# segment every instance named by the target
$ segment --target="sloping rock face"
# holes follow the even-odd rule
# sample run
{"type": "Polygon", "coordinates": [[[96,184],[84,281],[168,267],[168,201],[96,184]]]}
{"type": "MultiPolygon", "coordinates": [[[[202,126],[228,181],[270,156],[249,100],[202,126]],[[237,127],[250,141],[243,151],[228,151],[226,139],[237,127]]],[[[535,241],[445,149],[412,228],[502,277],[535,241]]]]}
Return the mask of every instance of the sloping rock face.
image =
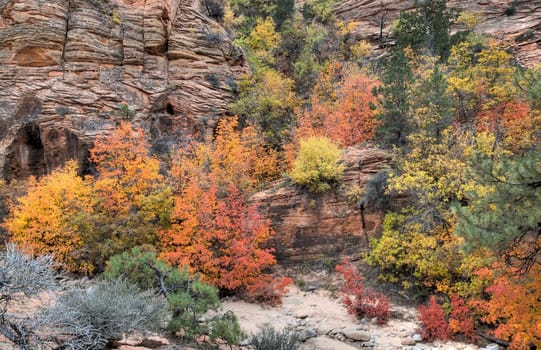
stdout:
{"type": "Polygon", "coordinates": [[[359,148],[351,147],[344,152],[343,161],[346,166],[342,185],[338,189],[319,194],[311,194],[304,189],[288,184],[286,180],[279,181],[266,190],[255,194],[252,198],[268,216],[276,233],[270,240],[268,245],[274,248],[276,257],[283,263],[316,260],[327,257],[337,258],[359,253],[360,249],[367,248],[368,239],[380,229],[382,221],[382,214],[373,200],[366,202],[362,214],[359,208],[358,196],[352,195],[354,193],[361,194],[366,191],[366,185],[371,178],[383,170],[390,160],[389,154],[377,148],[359,148]]]}
{"type": "Polygon", "coordinates": [[[227,33],[216,22],[209,18],[204,6],[195,0],[0,0],[0,178],[13,178],[43,174],[73,158],[84,164],[88,149],[97,135],[111,130],[120,119],[127,119],[149,131],[155,152],[165,152],[175,143],[182,142],[192,137],[203,137],[214,125],[218,117],[226,111],[236,79],[248,70],[242,50],[233,44],[227,33]]]}
{"type": "MultiPolygon", "coordinates": [[[[475,13],[481,16],[481,22],[476,26],[475,31],[508,41],[515,52],[515,56],[522,65],[532,66],[540,62],[541,58],[541,0],[480,0],[476,1],[464,0],[447,0],[447,6],[456,8],[475,13]]],[[[413,9],[415,0],[340,0],[335,7],[335,11],[339,17],[346,21],[357,21],[359,25],[357,29],[357,35],[359,39],[367,40],[378,46],[384,47],[392,39],[390,32],[392,22],[399,17],[400,11],[407,11],[413,9]],[[380,27],[382,28],[380,37],[380,27]]]]}

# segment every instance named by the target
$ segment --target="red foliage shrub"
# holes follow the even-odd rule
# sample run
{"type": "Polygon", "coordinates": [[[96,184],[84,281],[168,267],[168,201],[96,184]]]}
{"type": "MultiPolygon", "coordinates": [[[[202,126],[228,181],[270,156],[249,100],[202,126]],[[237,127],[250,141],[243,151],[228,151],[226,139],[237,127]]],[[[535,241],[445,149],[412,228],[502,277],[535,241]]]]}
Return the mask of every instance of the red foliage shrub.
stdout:
{"type": "Polygon", "coordinates": [[[172,265],[187,266],[191,273],[200,273],[203,280],[226,292],[242,292],[250,287],[254,291],[267,282],[273,281],[265,270],[276,263],[271,249],[262,246],[274,232],[269,221],[258,211],[256,206],[248,203],[238,188],[232,185],[225,189],[216,185],[204,186],[195,179],[191,179],[181,195],[177,196],[172,218],[176,222],[167,230],[162,231],[162,257],[172,265]]]}
{"type": "Polygon", "coordinates": [[[362,278],[353,266],[347,262],[343,264],[336,266],[336,270],[343,275],[345,283],[341,290],[343,294],[343,302],[349,313],[359,317],[376,318],[378,324],[385,324],[389,320],[390,314],[390,303],[387,297],[380,293],[374,291],[366,290],[363,285],[362,278]]]}
{"type": "Polygon", "coordinates": [[[371,318],[377,317],[377,324],[386,324],[390,317],[390,303],[388,298],[380,293],[372,291],[367,291],[362,299],[363,311],[366,317],[371,318]]]}
{"type": "Polygon", "coordinates": [[[293,281],[290,277],[274,278],[266,275],[253,285],[248,286],[246,289],[246,299],[256,302],[274,306],[280,304],[283,296],[287,291],[289,286],[293,281]]]}
{"type": "Polygon", "coordinates": [[[451,309],[449,321],[449,331],[453,334],[462,334],[467,340],[471,342],[475,342],[477,338],[474,331],[474,320],[471,314],[471,309],[466,305],[465,300],[455,295],[451,297],[451,309]]]}
{"type": "Polygon", "coordinates": [[[430,296],[428,306],[423,305],[419,306],[418,310],[419,312],[419,321],[422,323],[423,327],[421,335],[425,340],[430,341],[437,340],[435,339],[445,340],[450,338],[448,325],[445,317],[445,313],[442,307],[437,302],[435,296],[430,296]]]}

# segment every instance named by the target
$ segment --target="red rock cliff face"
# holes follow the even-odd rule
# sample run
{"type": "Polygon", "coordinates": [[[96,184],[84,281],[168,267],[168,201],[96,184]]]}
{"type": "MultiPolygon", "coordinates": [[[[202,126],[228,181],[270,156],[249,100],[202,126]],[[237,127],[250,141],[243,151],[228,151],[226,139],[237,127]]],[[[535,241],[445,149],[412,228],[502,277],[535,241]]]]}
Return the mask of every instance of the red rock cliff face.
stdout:
{"type": "Polygon", "coordinates": [[[44,173],[72,158],[84,163],[87,150],[96,135],[111,130],[119,119],[130,119],[150,132],[155,151],[165,151],[173,144],[191,137],[199,137],[212,128],[217,118],[227,110],[232,88],[238,76],[247,70],[242,50],[231,43],[227,33],[214,21],[209,18],[198,0],[0,0],[0,178],[12,178],[44,173]]]}
{"type": "MultiPolygon", "coordinates": [[[[475,29],[476,32],[487,34],[503,40],[507,40],[515,51],[515,55],[522,64],[532,66],[540,62],[541,56],[541,0],[449,0],[447,6],[475,13],[480,16],[480,22],[475,29]]],[[[335,7],[335,11],[339,17],[346,21],[356,21],[360,24],[357,29],[357,38],[368,40],[378,46],[382,41],[391,40],[390,31],[392,22],[399,17],[400,11],[412,10],[415,0],[340,0],[335,7]],[[382,37],[380,39],[380,27],[383,19],[382,37]]]]}
{"type": "Polygon", "coordinates": [[[348,193],[357,188],[365,191],[368,180],[383,169],[390,159],[388,153],[375,148],[357,148],[351,147],[344,152],[343,160],[347,167],[344,174],[343,183],[340,189],[326,192],[322,194],[310,194],[304,189],[288,184],[286,180],[278,181],[268,189],[253,195],[252,200],[260,204],[262,211],[266,212],[277,234],[270,239],[269,246],[276,248],[275,255],[282,262],[298,262],[329,257],[337,258],[348,255],[357,255],[363,248],[367,248],[368,239],[374,235],[380,228],[382,220],[382,213],[374,205],[374,201],[368,201],[363,212],[364,220],[364,227],[357,201],[348,198],[348,193]]]}

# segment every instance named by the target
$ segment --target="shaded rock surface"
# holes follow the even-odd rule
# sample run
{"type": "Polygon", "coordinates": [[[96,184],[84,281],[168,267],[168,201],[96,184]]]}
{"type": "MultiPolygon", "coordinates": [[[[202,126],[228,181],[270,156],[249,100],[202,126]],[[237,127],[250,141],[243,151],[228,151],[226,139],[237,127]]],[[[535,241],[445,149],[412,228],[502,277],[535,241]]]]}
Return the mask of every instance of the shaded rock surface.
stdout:
{"type": "MultiPolygon", "coordinates": [[[[513,49],[519,62],[527,66],[532,66],[540,62],[541,52],[541,0],[480,0],[476,1],[462,0],[447,0],[447,6],[479,14],[482,19],[475,29],[476,32],[483,33],[501,39],[506,40],[513,49]]],[[[356,33],[359,40],[363,39],[372,42],[377,47],[383,48],[392,42],[391,28],[393,21],[399,17],[401,11],[413,10],[414,0],[340,0],[335,7],[335,11],[340,18],[346,21],[354,21],[358,22],[356,33]]],[[[455,30],[463,29],[456,26],[455,30]]]]}
{"type": "Polygon", "coordinates": [[[359,249],[366,248],[370,236],[377,232],[381,224],[382,215],[374,201],[368,201],[362,216],[356,199],[352,199],[351,191],[365,192],[367,182],[389,162],[389,154],[379,149],[371,147],[361,148],[352,147],[345,150],[342,160],[346,166],[341,187],[321,194],[313,194],[302,188],[291,184],[286,180],[279,181],[266,190],[255,194],[251,199],[259,204],[262,211],[267,213],[277,234],[270,239],[269,245],[274,248],[276,257],[283,262],[290,262],[332,258],[337,258],[341,255],[357,254],[359,249]]]}
{"type": "Polygon", "coordinates": [[[247,70],[243,51],[233,44],[225,30],[207,16],[205,8],[196,0],[2,0],[0,4],[0,178],[13,178],[43,174],[73,158],[84,164],[88,149],[97,135],[111,130],[120,119],[128,119],[150,132],[155,152],[166,152],[172,145],[194,137],[201,138],[212,129],[218,117],[225,113],[237,78],[247,70]]]}

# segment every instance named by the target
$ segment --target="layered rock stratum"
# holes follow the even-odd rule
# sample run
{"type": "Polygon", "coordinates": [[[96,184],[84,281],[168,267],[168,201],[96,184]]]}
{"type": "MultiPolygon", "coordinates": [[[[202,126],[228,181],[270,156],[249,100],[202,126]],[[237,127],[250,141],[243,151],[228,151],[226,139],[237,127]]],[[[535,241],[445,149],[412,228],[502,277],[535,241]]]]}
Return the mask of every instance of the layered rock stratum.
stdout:
{"type": "Polygon", "coordinates": [[[211,19],[205,7],[195,0],[0,0],[0,177],[9,179],[43,174],[71,159],[78,159],[83,168],[89,147],[97,135],[111,130],[120,119],[129,119],[150,132],[154,151],[165,152],[173,144],[200,137],[213,128],[218,118],[226,112],[236,80],[247,70],[243,51],[232,43],[230,36],[217,22],[211,19]]]}
{"type": "MultiPolygon", "coordinates": [[[[506,41],[520,64],[531,67],[539,63],[541,56],[541,0],[448,0],[447,6],[452,7],[475,14],[479,18],[479,22],[475,27],[474,31],[506,41]]],[[[415,0],[340,0],[335,7],[336,14],[346,22],[353,21],[357,22],[356,36],[358,40],[366,40],[374,44],[375,48],[382,50],[393,43],[392,29],[393,21],[399,18],[401,11],[408,11],[414,9],[415,0]]],[[[457,25],[452,30],[461,30],[466,29],[457,25]]]]}

